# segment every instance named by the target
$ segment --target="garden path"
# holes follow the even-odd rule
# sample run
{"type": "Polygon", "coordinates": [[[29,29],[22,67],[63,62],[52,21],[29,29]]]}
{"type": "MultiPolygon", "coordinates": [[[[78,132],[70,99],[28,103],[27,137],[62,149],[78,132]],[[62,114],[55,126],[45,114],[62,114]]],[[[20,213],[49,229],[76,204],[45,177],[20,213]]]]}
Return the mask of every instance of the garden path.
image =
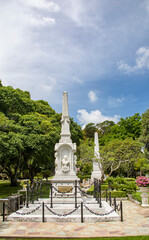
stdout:
{"type": "Polygon", "coordinates": [[[42,237],[61,238],[65,238],[98,237],[105,237],[124,236],[147,235],[149,235],[149,208],[143,208],[130,201],[126,200],[127,201],[123,201],[124,222],[109,222],[87,223],[63,223],[65,222],[54,223],[20,222],[6,222],[2,223],[2,217],[0,224],[0,237],[42,237]]]}

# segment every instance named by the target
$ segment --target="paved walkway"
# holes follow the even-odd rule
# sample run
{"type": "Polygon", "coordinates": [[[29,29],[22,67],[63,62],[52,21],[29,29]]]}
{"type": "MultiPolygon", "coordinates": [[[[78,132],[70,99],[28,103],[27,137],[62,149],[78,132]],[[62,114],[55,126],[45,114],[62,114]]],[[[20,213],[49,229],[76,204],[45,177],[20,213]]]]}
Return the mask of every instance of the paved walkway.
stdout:
{"type": "Polygon", "coordinates": [[[145,235],[149,235],[149,208],[143,208],[131,202],[126,200],[127,201],[123,201],[124,222],[110,222],[88,223],[66,223],[62,222],[56,223],[39,223],[33,222],[35,223],[25,222],[8,222],[0,223],[0,237],[38,237],[61,238],[70,238],[70,237],[74,238],[89,237],[87,238],[94,237],[105,237],[124,236],[145,235]]]}

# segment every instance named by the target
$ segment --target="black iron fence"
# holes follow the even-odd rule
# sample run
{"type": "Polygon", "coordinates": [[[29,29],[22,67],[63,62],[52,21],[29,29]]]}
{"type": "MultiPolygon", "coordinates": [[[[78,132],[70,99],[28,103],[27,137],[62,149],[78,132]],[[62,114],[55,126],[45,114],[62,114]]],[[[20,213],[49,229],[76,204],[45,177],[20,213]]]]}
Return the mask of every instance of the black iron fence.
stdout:
{"type": "MultiPolygon", "coordinates": [[[[23,216],[32,214],[39,210],[41,207],[42,209],[41,213],[42,221],[43,222],[45,222],[46,215],[45,214],[45,208],[52,214],[55,216],[60,217],[58,218],[66,217],[72,214],[78,210],[80,208],[81,208],[80,213],[80,219],[83,224],[84,221],[84,208],[92,214],[96,216],[107,216],[109,215],[116,210],[120,211],[120,217],[121,221],[123,221],[123,217],[122,202],[119,203],[121,204],[116,205],[116,209],[115,207],[109,211],[107,212],[101,213],[94,211],[84,203],[82,202],[75,207],[75,208],[70,211],[66,213],[60,214],[59,212],[57,213],[55,209],[55,211],[49,206],[50,205],[43,202],[41,203],[36,203],[37,205],[37,207],[29,211],[25,212],[23,212],[15,211],[16,214],[21,215],[23,216]]],[[[3,221],[5,221],[5,210],[7,209],[11,210],[8,205],[4,202],[3,205],[3,221]]]]}
{"type": "MultiPolygon", "coordinates": [[[[85,203],[81,202],[81,205],[78,201],[78,193],[80,193],[88,198],[93,198],[84,191],[77,185],[77,181],[75,181],[74,190],[74,196],[73,200],[74,202],[68,204],[74,204],[74,209],[69,212],[66,214],[59,214],[52,210],[54,204],[59,204],[61,203],[54,202],[52,202],[56,200],[53,197],[53,190],[64,195],[69,193],[72,191],[73,187],[67,191],[63,192],[59,191],[51,182],[42,183],[44,182],[37,180],[37,182],[33,182],[32,184],[27,183],[26,199],[25,204],[26,204],[26,208],[30,208],[30,204],[37,204],[37,207],[34,209],[25,213],[21,213],[17,211],[21,207],[18,205],[15,210],[16,214],[24,215],[28,215],[35,212],[42,206],[42,220],[44,223],[45,219],[45,208],[51,212],[51,214],[56,215],[59,217],[65,217],[72,214],[73,213],[79,208],[81,208],[81,222],[83,222],[83,210],[84,208],[94,215],[99,216],[109,215],[111,213],[115,211],[120,212],[120,218],[122,222],[123,220],[123,210],[122,201],[119,202],[121,203],[117,203],[116,198],[112,199],[111,197],[111,193],[108,194],[108,191],[106,191],[106,200],[112,208],[109,212],[103,213],[94,212],[91,208],[88,207],[85,203]],[[48,204],[41,202],[43,198],[48,197],[50,201],[50,203],[48,204]],[[40,203],[39,201],[40,198],[40,203]]],[[[100,180],[94,179],[94,197],[99,205],[98,204],[99,208],[102,208],[101,193],[101,184],[100,180]]],[[[6,209],[11,211],[10,206],[4,202],[3,203],[3,221],[5,221],[6,209]]]]}

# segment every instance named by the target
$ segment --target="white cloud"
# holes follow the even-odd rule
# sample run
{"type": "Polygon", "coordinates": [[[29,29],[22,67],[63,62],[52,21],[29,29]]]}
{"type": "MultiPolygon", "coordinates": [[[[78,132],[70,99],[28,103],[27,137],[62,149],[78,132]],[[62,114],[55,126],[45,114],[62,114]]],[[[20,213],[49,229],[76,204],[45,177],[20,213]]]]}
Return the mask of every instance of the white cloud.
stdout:
{"type": "Polygon", "coordinates": [[[60,10],[59,5],[55,4],[53,1],[45,0],[23,0],[24,4],[26,4],[31,7],[33,7],[39,9],[47,10],[53,12],[58,12],[60,10]]]}
{"type": "Polygon", "coordinates": [[[73,21],[79,25],[82,25],[82,16],[84,16],[85,8],[82,4],[81,0],[68,0],[65,2],[64,0],[63,4],[67,3],[66,4],[65,6],[64,4],[64,8],[63,10],[65,15],[71,19],[73,21]]]}
{"type": "Polygon", "coordinates": [[[123,96],[116,98],[110,96],[108,100],[108,105],[111,107],[118,107],[120,105],[126,100],[124,96],[123,96]]]}
{"type": "Polygon", "coordinates": [[[90,113],[85,110],[86,109],[80,109],[82,110],[78,110],[78,114],[77,117],[81,125],[85,125],[89,123],[96,123],[94,124],[100,123],[106,120],[117,122],[119,121],[120,116],[116,115],[115,115],[112,117],[108,116],[104,116],[99,110],[91,111],[90,113]]]}
{"type": "Polygon", "coordinates": [[[98,97],[97,97],[95,92],[93,91],[89,91],[88,95],[89,99],[92,103],[96,102],[98,99],[98,97]]]}
{"type": "Polygon", "coordinates": [[[84,83],[83,80],[76,76],[74,76],[73,75],[72,80],[77,83],[82,84],[84,83]]]}
{"type": "MultiPolygon", "coordinates": [[[[95,0],[50,0],[14,0],[12,1],[6,0],[1,2],[0,9],[0,76],[4,85],[6,84],[30,91],[32,96],[39,98],[44,97],[54,104],[59,101],[57,96],[65,89],[77,92],[77,96],[81,96],[85,100],[85,88],[88,94],[91,88],[98,93],[100,84],[96,84],[97,88],[93,88],[95,81],[101,81],[101,83],[110,77],[112,82],[113,78],[114,64],[120,59],[125,59],[129,52],[131,55],[133,50],[137,46],[144,46],[148,38],[148,23],[143,11],[140,12],[139,4],[135,4],[138,0],[129,2],[128,0],[124,5],[120,4],[118,0],[112,0],[110,5],[107,0],[103,1],[95,0]],[[52,83],[48,84],[47,78],[52,76],[55,80],[55,84],[52,83]],[[83,88],[79,86],[84,83],[83,88]]],[[[82,102],[79,98],[75,100],[79,106],[82,102]]],[[[90,97],[94,102],[97,96],[90,97]]],[[[108,99],[103,97],[104,105],[108,99]]],[[[112,87],[110,93],[112,96],[112,87]]]]}
{"type": "Polygon", "coordinates": [[[137,50],[136,54],[137,58],[136,56],[135,65],[133,66],[131,66],[126,63],[122,60],[119,61],[117,65],[118,65],[118,69],[122,70],[127,73],[136,72],[141,71],[139,70],[149,69],[149,48],[145,47],[141,47],[137,50]]]}
{"type": "Polygon", "coordinates": [[[54,18],[46,17],[41,17],[37,18],[37,17],[30,16],[29,18],[28,16],[28,23],[29,23],[33,26],[39,27],[40,26],[46,26],[50,25],[50,26],[54,24],[55,24],[55,19],[54,18]]]}

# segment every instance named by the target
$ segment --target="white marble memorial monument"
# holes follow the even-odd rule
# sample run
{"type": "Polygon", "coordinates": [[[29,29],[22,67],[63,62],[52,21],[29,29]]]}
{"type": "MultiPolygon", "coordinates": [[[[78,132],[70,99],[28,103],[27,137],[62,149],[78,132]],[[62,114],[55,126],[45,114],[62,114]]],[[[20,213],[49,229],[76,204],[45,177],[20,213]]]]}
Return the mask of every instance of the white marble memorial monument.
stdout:
{"type": "MultiPolygon", "coordinates": [[[[73,189],[68,194],[69,198],[70,196],[74,196],[74,191],[75,181],[79,182],[79,178],[76,175],[76,155],[74,154],[76,151],[76,144],[72,143],[70,129],[70,122],[68,110],[68,96],[67,92],[63,92],[62,116],[61,121],[61,137],[59,141],[59,143],[56,143],[55,148],[55,175],[51,181],[54,187],[60,191],[62,191],[66,192],[70,189],[73,189]]],[[[54,193],[55,197],[61,197],[62,195],[54,190],[54,193]]]]}
{"type": "Polygon", "coordinates": [[[95,178],[101,180],[102,176],[102,164],[99,162],[100,158],[99,147],[98,134],[99,133],[95,132],[94,137],[94,151],[93,166],[93,171],[91,177],[92,182],[94,179],[95,178]]]}

